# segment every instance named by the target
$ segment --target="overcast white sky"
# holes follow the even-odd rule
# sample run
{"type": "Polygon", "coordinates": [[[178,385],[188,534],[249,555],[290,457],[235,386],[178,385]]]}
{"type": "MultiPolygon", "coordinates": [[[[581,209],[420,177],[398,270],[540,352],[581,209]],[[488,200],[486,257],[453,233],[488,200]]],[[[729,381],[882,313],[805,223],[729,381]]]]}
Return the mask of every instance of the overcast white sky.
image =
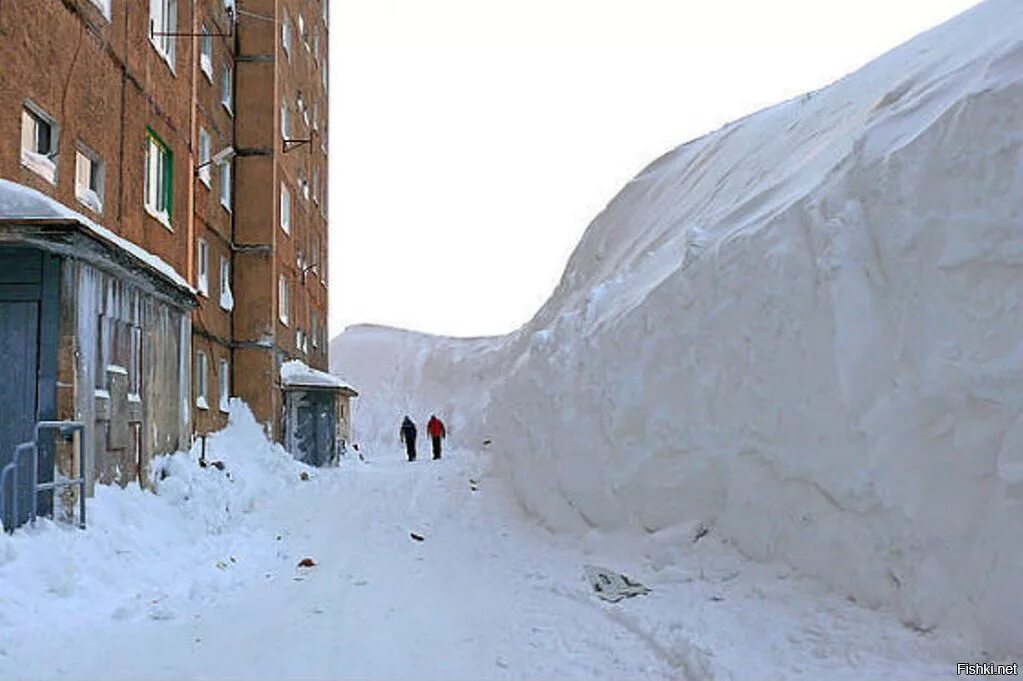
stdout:
{"type": "Polygon", "coordinates": [[[972,0],[332,0],[331,6],[330,334],[354,323],[374,322],[448,335],[483,335],[509,332],[532,316],[556,285],[569,255],[590,221],[640,168],[673,147],[756,110],[826,84],[854,70],[885,51],[977,3],[972,0]]]}

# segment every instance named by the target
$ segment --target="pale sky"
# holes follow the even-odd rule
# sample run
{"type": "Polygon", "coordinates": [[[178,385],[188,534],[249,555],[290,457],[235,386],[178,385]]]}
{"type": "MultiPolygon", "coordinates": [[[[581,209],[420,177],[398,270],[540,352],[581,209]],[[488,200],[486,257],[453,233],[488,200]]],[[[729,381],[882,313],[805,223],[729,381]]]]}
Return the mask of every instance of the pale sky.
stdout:
{"type": "Polygon", "coordinates": [[[586,226],[626,182],[651,161],[676,146],[762,108],[832,82],[906,40],[978,3],[972,0],[332,0],[331,5],[330,335],[353,323],[372,322],[449,335],[486,335],[510,332],[529,319],[551,293],[586,226]]]}

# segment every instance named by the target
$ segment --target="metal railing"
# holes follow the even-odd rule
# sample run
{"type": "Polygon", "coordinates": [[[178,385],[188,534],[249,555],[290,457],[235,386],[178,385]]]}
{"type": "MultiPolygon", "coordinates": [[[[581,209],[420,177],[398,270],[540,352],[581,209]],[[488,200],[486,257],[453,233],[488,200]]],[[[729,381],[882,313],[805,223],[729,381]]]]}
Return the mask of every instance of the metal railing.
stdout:
{"type": "Polygon", "coordinates": [[[81,437],[78,438],[79,475],[75,478],[55,479],[49,482],[39,483],[38,474],[40,434],[44,431],[58,431],[61,436],[66,439],[77,433],[84,434],[84,423],[72,421],[41,421],[35,425],[33,441],[20,444],[15,447],[13,459],[0,472],[0,520],[8,505],[11,507],[10,522],[4,522],[4,529],[11,533],[19,523],[19,468],[23,456],[27,455],[31,456],[29,522],[34,522],[38,515],[38,497],[41,492],[54,492],[59,489],[77,485],[79,489],[79,527],[84,529],[86,525],[86,496],[85,451],[81,437]]]}

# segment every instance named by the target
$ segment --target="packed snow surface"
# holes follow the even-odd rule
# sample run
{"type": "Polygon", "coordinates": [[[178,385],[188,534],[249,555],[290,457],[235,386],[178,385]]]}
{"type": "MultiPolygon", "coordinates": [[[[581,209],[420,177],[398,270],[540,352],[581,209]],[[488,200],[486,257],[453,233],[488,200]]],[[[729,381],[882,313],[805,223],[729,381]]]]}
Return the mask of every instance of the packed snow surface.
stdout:
{"type": "Polygon", "coordinates": [[[488,448],[519,502],[551,529],[658,537],[700,523],[753,559],[787,565],[859,603],[884,609],[913,629],[961,632],[993,655],[1023,655],[1023,531],[1023,160],[1023,2],[989,0],[832,85],[750,116],[667,153],[630,182],[588,228],[553,295],[527,325],[503,338],[457,340],[371,327],[354,327],[334,340],[332,366],[363,389],[354,420],[357,440],[394,439],[402,412],[420,420],[433,411],[455,424],[451,435],[460,446],[488,448]]]}
{"type": "Polygon", "coordinates": [[[86,531],[45,522],[0,538],[0,678],[7,679],[539,679],[773,679],[952,678],[956,659],[978,659],[955,639],[908,630],[884,614],[853,604],[787,568],[746,561],[705,527],[679,528],[645,537],[593,531],[582,541],[540,529],[507,494],[504,482],[487,473],[486,456],[452,449],[439,461],[406,462],[398,444],[375,443],[339,468],[309,469],[266,440],[248,409],[232,400],[229,427],[208,439],[205,468],[199,465],[199,448],[162,459],[154,469],[155,492],[98,486],[86,531]],[[620,571],[651,588],[651,593],[613,605],[597,599],[585,577],[588,563],[620,571]]]}

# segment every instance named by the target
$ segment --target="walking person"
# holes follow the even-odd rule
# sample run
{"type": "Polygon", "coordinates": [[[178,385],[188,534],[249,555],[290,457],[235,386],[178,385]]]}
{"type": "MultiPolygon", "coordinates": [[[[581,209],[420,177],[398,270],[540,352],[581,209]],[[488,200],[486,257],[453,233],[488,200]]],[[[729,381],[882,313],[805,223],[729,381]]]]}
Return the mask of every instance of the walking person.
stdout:
{"type": "Polygon", "coordinates": [[[406,415],[400,427],[400,439],[405,444],[409,463],[415,461],[416,457],[416,444],[417,430],[415,425],[408,415],[406,415]]]}
{"type": "Polygon", "coordinates": [[[432,441],[433,453],[433,460],[441,459],[441,440],[446,437],[446,430],[443,422],[432,414],[427,426],[428,434],[432,441]]]}

